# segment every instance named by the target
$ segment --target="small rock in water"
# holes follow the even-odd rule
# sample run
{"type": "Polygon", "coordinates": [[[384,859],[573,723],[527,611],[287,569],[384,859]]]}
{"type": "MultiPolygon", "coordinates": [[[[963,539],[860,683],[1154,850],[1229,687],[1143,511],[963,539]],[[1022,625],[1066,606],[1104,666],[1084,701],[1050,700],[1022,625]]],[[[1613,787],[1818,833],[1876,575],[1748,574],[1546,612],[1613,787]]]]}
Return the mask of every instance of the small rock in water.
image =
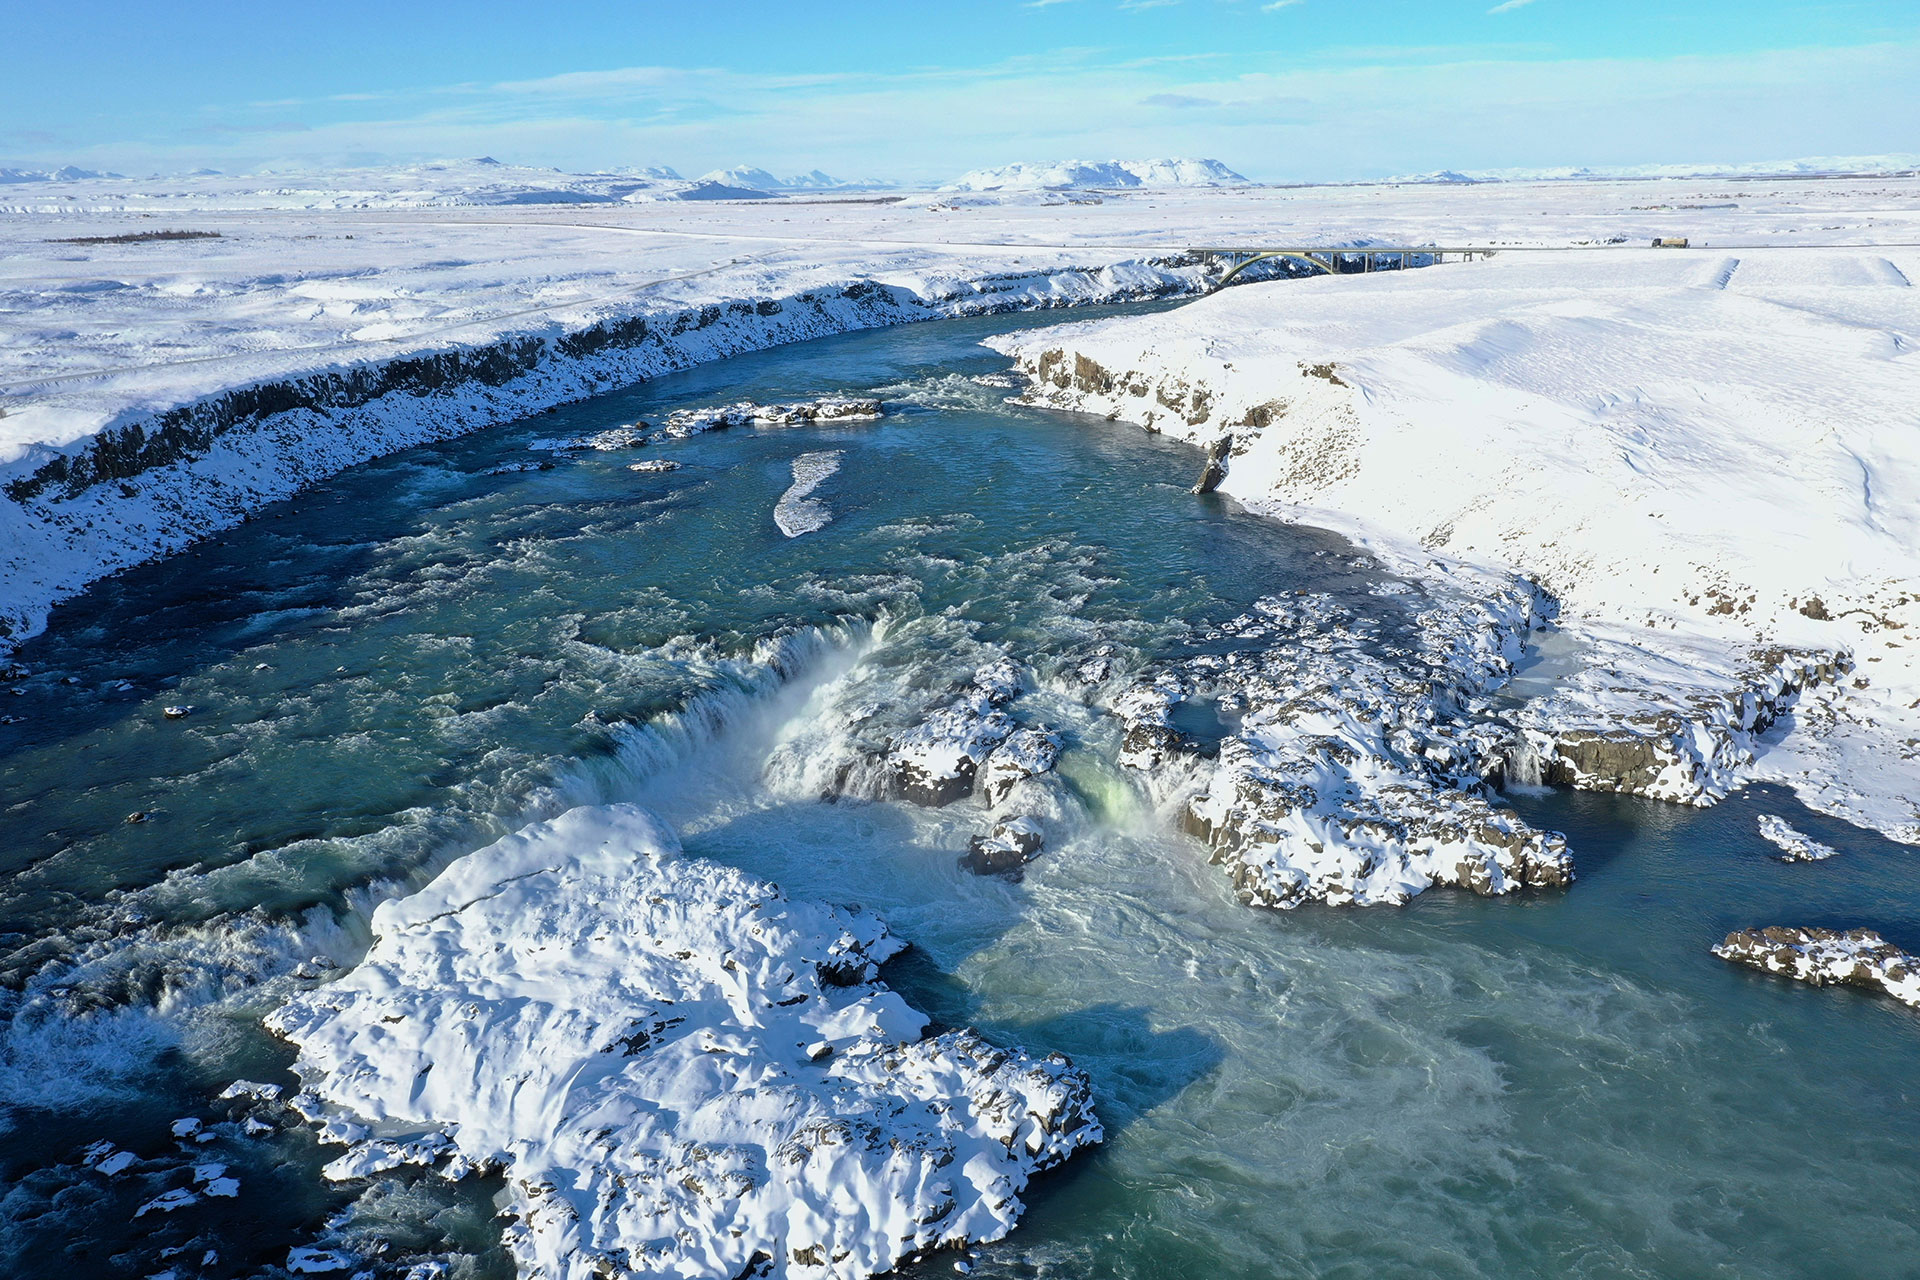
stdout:
{"type": "Polygon", "coordinates": [[[173,1121],[170,1126],[170,1130],[173,1136],[178,1139],[187,1139],[199,1132],[202,1126],[202,1121],[194,1117],[185,1117],[173,1121]]]}
{"type": "Polygon", "coordinates": [[[528,462],[504,464],[481,471],[481,475],[501,475],[528,472],[540,472],[554,469],[554,464],[549,461],[528,462]]]}
{"type": "Polygon", "coordinates": [[[168,719],[184,719],[191,715],[194,709],[191,705],[171,704],[163,707],[163,716],[168,719]]]}
{"type": "Polygon", "coordinates": [[[1776,856],[1781,860],[1791,862],[1820,861],[1837,855],[1839,850],[1829,845],[1813,840],[1776,815],[1764,814],[1758,817],[1758,828],[1760,836],[1782,851],[1776,856]]]}
{"type": "Polygon", "coordinates": [[[324,1274],[348,1270],[355,1265],[354,1259],[342,1253],[308,1246],[291,1249],[286,1266],[287,1270],[296,1274],[324,1274]]]}
{"type": "Polygon", "coordinates": [[[106,683],[102,688],[107,692],[129,692],[135,687],[131,681],[124,679],[116,679],[106,683]]]}
{"type": "Polygon", "coordinates": [[[281,1085],[241,1079],[232,1082],[216,1097],[223,1101],[246,1098],[264,1102],[278,1102],[285,1092],[281,1085]]]}
{"type": "MultiPolygon", "coordinates": [[[[585,436],[563,439],[538,439],[528,442],[529,449],[556,452],[566,452],[584,450],[607,452],[641,447],[649,443],[648,423],[636,422],[585,436]]],[[[508,470],[547,469],[552,463],[540,464],[510,464],[487,474],[495,474],[508,470]]]]}
{"type": "Polygon", "coordinates": [[[128,824],[142,824],[151,821],[152,814],[148,811],[137,811],[128,814],[124,821],[128,824]]]}
{"type": "Polygon", "coordinates": [[[1038,854],[1044,843],[1044,838],[1039,826],[1032,818],[1022,816],[998,821],[989,835],[972,837],[968,853],[961,857],[960,866],[979,875],[998,874],[1018,878],[1022,867],[1038,854]]]}
{"type": "Polygon", "coordinates": [[[628,470],[633,472],[648,473],[664,473],[678,470],[682,466],[679,462],[667,459],[650,459],[643,462],[628,465],[628,470]]]}

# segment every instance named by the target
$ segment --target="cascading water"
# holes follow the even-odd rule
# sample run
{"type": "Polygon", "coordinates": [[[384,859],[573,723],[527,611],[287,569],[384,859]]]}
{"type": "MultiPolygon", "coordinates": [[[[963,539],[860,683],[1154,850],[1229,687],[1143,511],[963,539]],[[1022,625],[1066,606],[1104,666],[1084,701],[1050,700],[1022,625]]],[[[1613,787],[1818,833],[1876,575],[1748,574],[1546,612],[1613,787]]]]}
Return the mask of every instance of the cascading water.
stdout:
{"type": "MultiPolygon", "coordinates": [[[[1920,1247],[1902,1209],[1920,1189],[1905,1082],[1920,1063],[1920,1028],[1910,1016],[1853,996],[1794,990],[1725,970],[1706,945],[1791,903],[1795,920],[1872,905],[1877,924],[1920,927],[1894,848],[1760,795],[1701,812],[1612,797],[1515,796],[1530,821],[1568,832],[1582,878],[1572,890],[1490,900],[1434,889],[1403,909],[1255,911],[1125,767],[1114,694],[1156,664],[1239,644],[1219,627],[1270,595],[1325,597],[1385,637],[1409,628],[1418,596],[1341,540],[1188,494],[1198,454],[1128,427],[1011,407],[978,337],[1024,321],[1003,318],[850,336],[729,362],[360,468],[187,556],[102,583],[21,655],[33,670],[0,733],[5,985],[0,991],[0,1251],[15,1274],[282,1275],[294,1249],[330,1250],[383,1277],[443,1259],[455,1275],[502,1275],[491,1184],[396,1171],[333,1187],[317,1171],[336,1152],[293,1121],[254,1131],[217,1094],[236,1078],[295,1083],[260,1017],[364,953],[371,908],[523,823],[578,804],[639,801],[675,825],[690,851],[777,881],[793,898],[860,903],[915,945],[887,977],[920,1010],[1036,1053],[1063,1050],[1090,1074],[1109,1141],[1034,1188],[1020,1229],[970,1259],[975,1275],[1896,1276],[1920,1247]],[[979,794],[932,808],[893,800],[887,749],[1004,662],[1018,674],[998,729],[1054,735],[1058,762],[1020,796],[1046,837],[1018,883],[959,865],[996,816],[979,794]],[[507,472],[529,447],[704,403],[789,400],[832,390],[880,395],[889,415],[875,423],[746,428],[507,472]],[[1751,848],[1755,808],[1782,810],[1847,856],[1789,867],[1751,848]],[[682,465],[649,474],[625,464],[654,455],[682,465]]],[[[1209,751],[1238,731],[1234,708],[1196,699],[1171,727],[1209,751]]]]}

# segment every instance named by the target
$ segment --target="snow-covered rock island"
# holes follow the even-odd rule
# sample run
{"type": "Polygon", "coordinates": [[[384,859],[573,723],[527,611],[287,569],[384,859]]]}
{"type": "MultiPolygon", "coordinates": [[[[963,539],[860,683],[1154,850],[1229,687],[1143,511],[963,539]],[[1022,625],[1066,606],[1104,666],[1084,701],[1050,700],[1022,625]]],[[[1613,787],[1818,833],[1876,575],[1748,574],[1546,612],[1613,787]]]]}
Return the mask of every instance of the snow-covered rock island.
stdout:
{"type": "Polygon", "coordinates": [[[1911,1007],[1920,1008],[1920,959],[1899,949],[1869,929],[1838,930],[1779,926],[1735,932],[1713,948],[1713,954],[1729,961],[1815,985],[1850,985],[1889,996],[1911,1007]]]}
{"type": "Polygon", "coordinates": [[[411,1163],[438,1167],[450,1177],[488,1168],[505,1173],[517,1220],[507,1239],[524,1276],[561,1280],[614,1276],[866,1278],[933,1248],[1000,1239],[1016,1224],[1027,1180],[1101,1138],[1086,1077],[1063,1058],[997,1048],[965,1029],[926,1036],[927,1020],[879,982],[877,966],[904,946],[869,914],[787,899],[777,887],[726,867],[681,856],[674,834],[643,809],[622,805],[576,809],[459,859],[421,892],[378,908],[368,956],[342,978],[300,996],[270,1016],[269,1026],[300,1047],[298,1069],[311,1096],[293,1104],[325,1120],[323,1139],[350,1144],[327,1172],[344,1180],[411,1163]]]}

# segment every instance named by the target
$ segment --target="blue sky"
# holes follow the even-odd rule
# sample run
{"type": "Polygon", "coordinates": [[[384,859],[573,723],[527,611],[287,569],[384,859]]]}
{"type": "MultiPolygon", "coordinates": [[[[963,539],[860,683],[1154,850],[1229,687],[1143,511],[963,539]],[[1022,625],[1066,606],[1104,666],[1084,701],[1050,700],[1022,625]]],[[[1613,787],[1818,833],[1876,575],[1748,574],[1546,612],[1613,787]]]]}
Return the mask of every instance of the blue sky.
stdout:
{"type": "Polygon", "coordinates": [[[1009,160],[1209,155],[1263,181],[1339,180],[1445,168],[1745,161],[1920,151],[1920,0],[1663,0],[981,0],[622,3],[574,0],[564,5],[337,0],[322,4],[11,0],[0,89],[0,164],[81,163],[137,172],[385,162],[476,155],[569,168],[670,164],[689,174],[736,163],[920,181],[1009,160]]]}

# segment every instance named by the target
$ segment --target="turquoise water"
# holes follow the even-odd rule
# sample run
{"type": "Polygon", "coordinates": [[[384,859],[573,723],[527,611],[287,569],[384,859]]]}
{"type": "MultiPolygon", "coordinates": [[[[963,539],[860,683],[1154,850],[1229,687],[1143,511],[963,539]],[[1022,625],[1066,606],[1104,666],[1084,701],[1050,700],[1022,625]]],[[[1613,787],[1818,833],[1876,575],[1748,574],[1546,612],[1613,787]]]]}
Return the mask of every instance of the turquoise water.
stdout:
{"type": "Polygon", "coordinates": [[[186,555],[100,584],[19,656],[34,669],[0,729],[0,1014],[0,1251],[16,1274],[271,1275],[295,1244],[349,1245],[381,1276],[441,1256],[460,1274],[502,1274],[487,1184],[451,1187],[428,1175],[332,1189],[316,1173],[327,1154],[299,1130],[246,1137],[210,1098],[234,1077],[286,1080],[289,1055],[256,1026],[317,955],[351,964],[371,905],[525,820],[578,803],[638,798],[679,826],[691,851],[771,876],[796,895],[861,901],[916,944],[888,978],[935,1017],[1036,1049],[1063,1049],[1093,1075],[1110,1141],[1034,1189],[1022,1229],[969,1259],[988,1276],[1906,1276],[1920,1270],[1914,1106],[1920,1019],[1887,1003],[1755,977],[1706,954],[1728,929],[1759,923],[1868,924],[1920,943],[1909,852],[1759,791],[1705,812],[1594,795],[1514,798],[1529,820],[1568,832],[1582,878],[1571,892],[1490,901],[1434,891],[1403,910],[1261,912],[1239,906],[1197,845],[1170,833],[1111,764],[1112,729],[1049,678],[1104,645],[1130,664],[1195,643],[1194,632],[1274,590],[1323,590],[1393,623],[1406,599],[1370,593],[1382,572],[1334,535],[1274,525],[1188,492],[1200,455],[1131,427],[1005,406],[979,337],[1032,321],[999,317],[848,336],[726,362],[357,469],[186,555]],[[838,705],[922,703],[1003,652],[1033,664],[1081,814],[1018,884],[970,876],[954,864],[981,811],[822,802],[811,768],[838,705]],[[839,390],[882,394],[891,414],[878,424],[734,431],[495,476],[530,444],[721,400],[791,398],[839,390]],[[816,492],[834,518],[815,534],[785,539],[770,519],[798,456],[829,451],[841,466],[816,492]],[[1826,864],[1778,864],[1753,830],[1757,812],[1779,812],[1845,852],[1826,864]],[[209,1160],[226,1164],[240,1195],[132,1215],[209,1160]],[[81,1149],[104,1139],[141,1157],[117,1179],[81,1167],[81,1149]],[[169,1121],[199,1117],[213,1140],[176,1142],[169,1121]],[[685,464],[664,476],[625,470],[653,454],[685,464]]]}

